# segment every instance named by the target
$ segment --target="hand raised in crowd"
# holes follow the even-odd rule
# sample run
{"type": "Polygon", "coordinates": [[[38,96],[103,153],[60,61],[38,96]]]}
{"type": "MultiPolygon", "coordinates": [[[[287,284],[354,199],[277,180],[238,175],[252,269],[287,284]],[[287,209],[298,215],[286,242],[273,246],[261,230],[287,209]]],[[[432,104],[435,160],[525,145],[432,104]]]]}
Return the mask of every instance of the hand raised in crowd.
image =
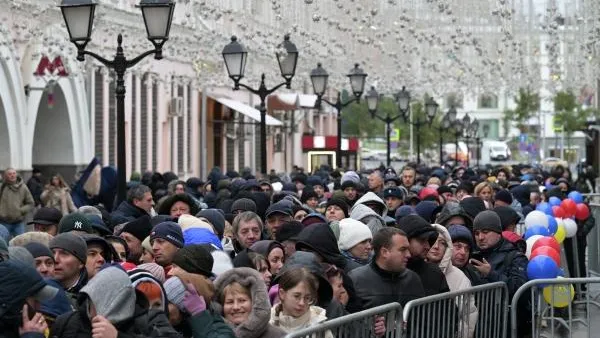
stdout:
{"type": "Polygon", "coordinates": [[[92,320],[92,338],[117,338],[118,332],[116,328],[103,316],[97,315],[92,320]]]}
{"type": "Polygon", "coordinates": [[[484,261],[480,261],[475,259],[471,259],[470,261],[473,266],[479,271],[482,276],[483,277],[487,277],[487,276],[491,271],[491,266],[484,257],[483,260],[484,261]]]}
{"type": "Polygon", "coordinates": [[[374,330],[375,336],[379,337],[384,336],[386,332],[385,317],[381,316],[377,316],[375,317],[374,326],[374,330]]]}
{"type": "Polygon", "coordinates": [[[24,304],[22,311],[22,324],[19,328],[19,335],[23,335],[26,333],[32,333],[32,332],[44,334],[48,327],[45,319],[41,313],[36,312],[32,319],[29,319],[28,312],[28,305],[24,304]]]}
{"type": "Polygon", "coordinates": [[[199,314],[205,310],[206,310],[206,303],[203,297],[198,294],[194,286],[188,282],[184,297],[183,302],[185,309],[193,316],[199,314]]]}

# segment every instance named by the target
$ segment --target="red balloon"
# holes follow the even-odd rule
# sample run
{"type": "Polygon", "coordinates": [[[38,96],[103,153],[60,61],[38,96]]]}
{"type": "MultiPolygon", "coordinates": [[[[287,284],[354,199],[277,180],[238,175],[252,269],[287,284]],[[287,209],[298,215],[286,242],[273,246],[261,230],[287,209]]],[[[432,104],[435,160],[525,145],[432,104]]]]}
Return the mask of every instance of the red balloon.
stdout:
{"type": "Polygon", "coordinates": [[[533,245],[531,250],[532,252],[536,250],[537,248],[544,247],[544,246],[553,248],[556,252],[560,253],[561,249],[560,245],[557,240],[553,237],[551,236],[546,236],[548,237],[543,237],[538,239],[533,245]]]}
{"type": "Polygon", "coordinates": [[[559,218],[566,218],[566,214],[564,210],[559,206],[552,206],[552,209],[554,217],[559,218]]]}
{"type": "Polygon", "coordinates": [[[586,204],[582,203],[576,205],[576,211],[575,216],[577,220],[581,220],[581,221],[585,220],[590,216],[590,212],[588,207],[586,204]]]}
{"type": "Polygon", "coordinates": [[[562,201],[560,206],[565,212],[567,218],[575,216],[576,210],[576,204],[573,200],[569,199],[566,199],[562,201]]]}
{"type": "Polygon", "coordinates": [[[531,252],[530,258],[529,259],[530,261],[537,256],[547,256],[551,258],[557,265],[558,266],[560,266],[560,254],[554,248],[547,246],[542,246],[531,252]]]}

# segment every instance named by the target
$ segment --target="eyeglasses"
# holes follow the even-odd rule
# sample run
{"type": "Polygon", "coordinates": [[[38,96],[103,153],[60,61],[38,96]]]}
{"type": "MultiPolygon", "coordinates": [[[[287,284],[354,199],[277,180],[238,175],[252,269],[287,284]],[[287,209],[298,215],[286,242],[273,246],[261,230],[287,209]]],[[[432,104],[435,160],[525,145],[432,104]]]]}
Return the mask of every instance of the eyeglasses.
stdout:
{"type": "Polygon", "coordinates": [[[299,303],[303,300],[304,304],[310,305],[314,304],[316,298],[310,295],[304,295],[297,293],[294,294],[292,294],[292,298],[293,298],[295,302],[299,303]]]}

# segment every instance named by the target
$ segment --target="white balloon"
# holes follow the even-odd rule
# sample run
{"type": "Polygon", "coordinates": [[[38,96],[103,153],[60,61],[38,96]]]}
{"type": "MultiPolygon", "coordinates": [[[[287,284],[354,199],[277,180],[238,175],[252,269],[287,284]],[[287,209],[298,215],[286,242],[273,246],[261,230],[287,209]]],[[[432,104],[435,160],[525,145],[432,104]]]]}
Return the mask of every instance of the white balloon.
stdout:
{"type": "Polygon", "coordinates": [[[526,254],[527,258],[529,258],[531,254],[532,248],[535,242],[539,239],[545,237],[541,235],[534,235],[530,237],[526,240],[527,249],[526,247],[526,254]]]}
{"type": "Polygon", "coordinates": [[[567,239],[568,238],[574,237],[576,235],[578,227],[575,221],[569,218],[565,219],[564,218],[563,222],[565,229],[567,239]]]}
{"type": "Polygon", "coordinates": [[[538,210],[534,210],[529,213],[528,214],[525,219],[525,226],[528,227],[535,225],[541,225],[547,228],[548,228],[548,220],[546,214],[538,210]]]}

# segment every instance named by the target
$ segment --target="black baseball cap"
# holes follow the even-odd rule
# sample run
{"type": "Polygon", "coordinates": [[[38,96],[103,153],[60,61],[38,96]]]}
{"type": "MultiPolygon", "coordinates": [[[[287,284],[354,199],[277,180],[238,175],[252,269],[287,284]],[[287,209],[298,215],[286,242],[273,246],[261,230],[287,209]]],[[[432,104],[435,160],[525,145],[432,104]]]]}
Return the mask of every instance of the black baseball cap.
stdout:
{"type": "Polygon", "coordinates": [[[62,212],[55,208],[47,207],[42,207],[36,211],[33,218],[34,219],[26,224],[33,224],[54,225],[58,225],[63,217],[62,212]]]}

